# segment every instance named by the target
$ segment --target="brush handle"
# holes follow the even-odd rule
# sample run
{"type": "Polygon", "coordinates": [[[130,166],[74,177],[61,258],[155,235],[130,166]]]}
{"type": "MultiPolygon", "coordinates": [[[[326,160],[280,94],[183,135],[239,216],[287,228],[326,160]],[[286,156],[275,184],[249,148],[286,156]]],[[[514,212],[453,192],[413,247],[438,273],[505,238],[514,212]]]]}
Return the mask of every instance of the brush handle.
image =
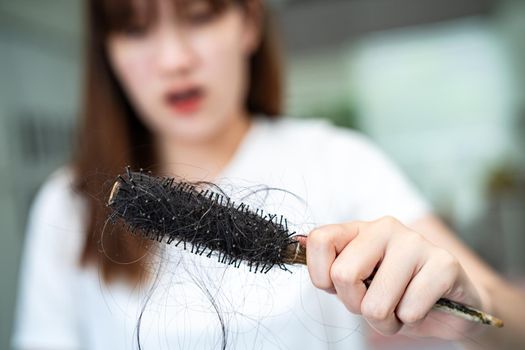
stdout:
{"type": "MultiPolygon", "coordinates": [[[[503,321],[493,316],[475,308],[445,298],[441,298],[434,304],[433,309],[442,311],[469,321],[492,326],[500,328],[504,325],[503,321]]],[[[289,259],[287,259],[286,263],[291,264],[299,264],[306,265],[307,263],[306,254],[305,237],[298,237],[298,243],[291,246],[288,253],[289,259]]],[[[375,272],[363,282],[368,288],[371,283],[375,273],[375,272]]]]}

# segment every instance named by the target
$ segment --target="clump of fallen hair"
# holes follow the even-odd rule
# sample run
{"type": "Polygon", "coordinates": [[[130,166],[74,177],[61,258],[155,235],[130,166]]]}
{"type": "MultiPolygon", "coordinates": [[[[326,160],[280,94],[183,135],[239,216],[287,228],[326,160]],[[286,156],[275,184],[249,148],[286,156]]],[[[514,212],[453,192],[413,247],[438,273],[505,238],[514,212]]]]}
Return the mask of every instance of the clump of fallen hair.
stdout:
{"type": "MultiPolygon", "coordinates": [[[[277,215],[264,214],[258,210],[254,212],[245,204],[234,204],[225,194],[201,188],[204,183],[175,182],[174,178],[161,178],[141,173],[131,172],[128,167],[127,175],[119,176],[112,189],[108,204],[114,211],[111,218],[122,217],[132,231],[139,231],[148,238],[169,244],[176,241],[176,245],[183,244],[185,250],[189,244],[192,252],[201,255],[206,253],[209,258],[216,253],[220,262],[238,266],[245,260],[251,270],[267,273],[272,267],[277,266],[288,271],[287,264],[306,264],[305,236],[296,236],[288,231],[287,222],[282,216],[277,220],[277,215]]],[[[471,321],[498,327],[503,327],[503,321],[482,311],[457,302],[442,298],[435,303],[435,308],[471,321]]],[[[367,287],[371,283],[374,273],[363,281],[367,287]]]]}
{"type": "Polygon", "coordinates": [[[242,262],[246,263],[252,271],[266,273],[275,266],[288,271],[287,264],[296,263],[305,263],[305,258],[300,243],[293,237],[295,233],[288,230],[287,220],[281,216],[265,214],[259,209],[253,211],[244,203],[236,204],[215,185],[207,183],[199,183],[179,182],[172,178],[152,176],[143,172],[133,172],[128,168],[126,174],[119,175],[113,186],[107,205],[113,210],[110,219],[122,218],[132,232],[142,234],[144,237],[169,244],[181,245],[193,253],[209,257],[216,256],[219,262],[239,267],[242,262]]]}

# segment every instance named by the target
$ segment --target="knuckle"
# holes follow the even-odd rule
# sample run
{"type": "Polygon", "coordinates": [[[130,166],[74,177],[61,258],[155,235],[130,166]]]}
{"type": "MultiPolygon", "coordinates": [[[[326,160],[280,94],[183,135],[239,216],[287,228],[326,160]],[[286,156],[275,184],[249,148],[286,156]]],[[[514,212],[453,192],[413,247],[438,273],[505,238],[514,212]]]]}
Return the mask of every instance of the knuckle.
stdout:
{"type": "Polygon", "coordinates": [[[346,306],[349,311],[354,314],[361,314],[361,309],[360,311],[359,303],[347,303],[347,305],[346,306]]]}
{"type": "Polygon", "coordinates": [[[324,290],[329,290],[334,287],[333,286],[330,282],[324,279],[316,278],[313,277],[312,279],[311,277],[312,283],[316,288],[324,290]]]}
{"type": "Polygon", "coordinates": [[[399,222],[395,217],[388,215],[379,219],[379,222],[383,225],[390,228],[394,227],[399,224],[399,222]]]}
{"type": "Polygon", "coordinates": [[[396,314],[399,320],[404,324],[411,325],[416,324],[422,320],[425,317],[425,313],[424,313],[419,310],[415,308],[401,308],[396,314]]]}
{"type": "Polygon", "coordinates": [[[461,273],[462,268],[459,262],[456,257],[447,251],[443,249],[438,249],[434,254],[434,261],[433,266],[438,267],[441,272],[439,277],[435,279],[435,284],[434,282],[433,288],[442,292],[449,290],[453,285],[455,281],[461,273]]]}
{"type": "Polygon", "coordinates": [[[443,249],[440,249],[438,255],[439,260],[445,271],[449,271],[454,276],[458,274],[461,268],[460,264],[457,258],[453,255],[447,251],[443,249]]]}
{"type": "Polygon", "coordinates": [[[330,270],[330,277],[334,284],[341,286],[352,284],[355,280],[355,273],[352,272],[351,269],[345,266],[337,261],[335,261],[332,266],[330,270]]]}
{"type": "Polygon", "coordinates": [[[364,317],[368,319],[376,322],[381,321],[385,321],[390,314],[390,310],[384,305],[380,303],[364,301],[361,306],[361,312],[364,317]]]}
{"type": "Polygon", "coordinates": [[[315,241],[321,240],[323,237],[323,230],[320,228],[316,228],[311,231],[310,232],[308,236],[308,240],[315,241]]]}
{"type": "Polygon", "coordinates": [[[386,235],[390,235],[396,232],[396,231],[400,224],[398,220],[395,218],[391,216],[385,216],[380,218],[373,222],[372,223],[372,227],[376,230],[382,234],[386,235]]]}
{"type": "Polygon", "coordinates": [[[384,325],[380,328],[378,328],[378,332],[385,336],[390,336],[394,335],[399,332],[399,328],[395,323],[391,323],[393,324],[384,325]]]}
{"type": "Polygon", "coordinates": [[[310,247],[314,246],[316,247],[323,246],[329,243],[329,235],[327,235],[325,231],[321,228],[316,228],[309,233],[307,243],[310,247]]]}

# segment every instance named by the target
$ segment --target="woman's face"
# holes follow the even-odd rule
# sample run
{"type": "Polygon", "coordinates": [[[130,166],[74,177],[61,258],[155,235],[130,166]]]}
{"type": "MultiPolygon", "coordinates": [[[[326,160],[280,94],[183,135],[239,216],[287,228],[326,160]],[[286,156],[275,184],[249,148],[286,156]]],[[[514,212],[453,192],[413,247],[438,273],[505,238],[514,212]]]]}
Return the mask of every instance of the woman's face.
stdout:
{"type": "Polygon", "coordinates": [[[137,1],[137,24],[122,32],[110,34],[107,43],[108,55],[114,71],[132,104],[141,119],[156,136],[188,143],[198,143],[217,136],[232,123],[245,116],[245,103],[249,57],[257,45],[257,29],[242,8],[236,5],[231,5],[221,12],[215,13],[210,4],[204,0],[185,1],[183,6],[174,7],[171,0],[156,0],[158,13],[154,22],[147,26],[140,24],[141,6],[146,6],[147,1],[137,1]]]}

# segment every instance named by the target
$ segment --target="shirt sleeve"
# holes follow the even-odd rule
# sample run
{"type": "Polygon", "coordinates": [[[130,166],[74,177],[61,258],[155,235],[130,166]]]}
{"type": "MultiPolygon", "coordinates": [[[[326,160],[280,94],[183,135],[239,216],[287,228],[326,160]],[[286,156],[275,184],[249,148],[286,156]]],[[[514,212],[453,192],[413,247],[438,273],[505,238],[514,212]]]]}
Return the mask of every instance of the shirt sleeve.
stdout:
{"type": "Polygon", "coordinates": [[[353,219],[368,221],[377,219],[383,216],[392,216],[404,223],[408,224],[432,212],[432,208],[430,204],[420,193],[414,185],[402,172],[399,167],[395,164],[367,137],[352,131],[340,130],[338,135],[333,139],[337,160],[333,161],[343,168],[334,176],[338,176],[337,183],[343,184],[344,206],[345,210],[352,215],[353,219]]]}
{"type": "Polygon", "coordinates": [[[42,188],[33,203],[29,217],[20,270],[20,277],[12,346],[16,349],[33,349],[38,348],[61,349],[81,349],[78,333],[78,323],[75,311],[76,304],[82,302],[75,299],[74,292],[75,276],[78,272],[78,249],[80,241],[79,208],[75,205],[69,185],[70,181],[66,174],[62,173],[53,176],[42,188]]]}

